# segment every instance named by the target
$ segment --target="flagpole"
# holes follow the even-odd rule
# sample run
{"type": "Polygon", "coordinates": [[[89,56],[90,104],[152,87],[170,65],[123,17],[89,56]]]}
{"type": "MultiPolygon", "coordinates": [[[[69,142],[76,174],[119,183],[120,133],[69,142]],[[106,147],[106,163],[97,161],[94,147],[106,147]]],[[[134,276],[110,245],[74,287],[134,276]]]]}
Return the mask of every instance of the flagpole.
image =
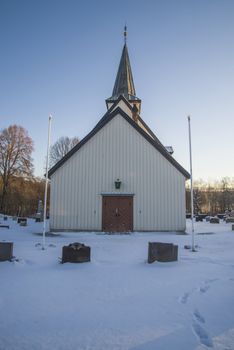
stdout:
{"type": "Polygon", "coordinates": [[[190,120],[190,116],[188,116],[188,123],[189,139],[189,143],[190,161],[190,179],[191,197],[191,213],[192,231],[192,242],[191,251],[194,252],[195,252],[194,237],[194,209],[193,192],[193,179],[192,162],[192,154],[191,137],[191,129],[190,120]]]}
{"type": "Polygon", "coordinates": [[[47,149],[46,166],[46,175],[45,184],[44,201],[44,207],[43,224],[43,239],[42,250],[45,250],[45,242],[46,224],[46,216],[47,202],[47,198],[48,180],[48,174],[49,158],[50,142],[51,124],[52,116],[50,115],[49,114],[48,132],[47,149]]]}

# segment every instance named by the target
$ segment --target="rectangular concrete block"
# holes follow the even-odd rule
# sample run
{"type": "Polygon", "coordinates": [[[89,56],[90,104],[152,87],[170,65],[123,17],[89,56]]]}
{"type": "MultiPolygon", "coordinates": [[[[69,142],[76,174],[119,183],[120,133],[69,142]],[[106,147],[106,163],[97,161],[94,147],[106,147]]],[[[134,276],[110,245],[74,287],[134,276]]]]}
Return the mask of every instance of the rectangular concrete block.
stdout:
{"type": "Polygon", "coordinates": [[[153,263],[154,261],[165,262],[177,261],[178,259],[178,246],[171,243],[151,242],[149,242],[148,247],[148,263],[153,263]]]}
{"type": "Polygon", "coordinates": [[[210,223],[215,224],[220,222],[219,218],[217,217],[211,217],[210,219],[210,223]]]}
{"type": "Polygon", "coordinates": [[[26,223],[25,227],[27,224],[27,218],[23,217],[18,217],[17,222],[17,223],[21,224],[22,223],[26,223]]]}
{"type": "Polygon", "coordinates": [[[91,248],[80,243],[73,243],[71,244],[63,247],[62,254],[62,263],[68,262],[75,263],[89,262],[90,260],[90,256],[91,248]]]}
{"type": "Polygon", "coordinates": [[[0,261],[4,261],[11,260],[13,256],[13,242],[0,242],[0,261]]]}
{"type": "Polygon", "coordinates": [[[233,217],[230,217],[226,218],[226,223],[234,223],[234,218],[233,217]]]}
{"type": "Polygon", "coordinates": [[[20,224],[20,226],[27,226],[27,221],[21,221],[20,224]]]}

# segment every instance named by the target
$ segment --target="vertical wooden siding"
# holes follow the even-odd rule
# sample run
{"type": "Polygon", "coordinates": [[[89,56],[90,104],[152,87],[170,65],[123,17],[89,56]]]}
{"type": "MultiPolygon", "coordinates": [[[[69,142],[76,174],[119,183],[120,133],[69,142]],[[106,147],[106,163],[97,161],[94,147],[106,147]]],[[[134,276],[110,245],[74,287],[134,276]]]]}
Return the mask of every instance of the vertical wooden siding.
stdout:
{"type": "Polygon", "coordinates": [[[134,230],[185,230],[185,177],[170,163],[119,114],[105,126],[62,166],[51,177],[51,206],[50,210],[51,222],[51,229],[101,230],[102,212],[102,198],[101,193],[112,192],[119,192],[114,186],[114,182],[118,177],[122,183],[120,191],[134,193],[134,230]]]}

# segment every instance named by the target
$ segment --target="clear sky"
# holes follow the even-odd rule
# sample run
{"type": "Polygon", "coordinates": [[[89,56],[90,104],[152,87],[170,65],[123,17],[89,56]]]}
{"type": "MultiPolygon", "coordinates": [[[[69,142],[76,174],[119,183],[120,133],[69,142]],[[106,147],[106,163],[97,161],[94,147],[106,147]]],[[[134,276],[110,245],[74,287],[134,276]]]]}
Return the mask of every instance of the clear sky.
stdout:
{"type": "Polygon", "coordinates": [[[142,109],[141,116],[156,134],[163,144],[172,145],[175,151],[174,157],[189,171],[188,128],[186,115],[191,114],[194,177],[209,180],[234,175],[234,0],[122,0],[116,1],[92,0],[0,0],[0,129],[5,128],[12,124],[19,124],[26,128],[34,141],[35,149],[33,155],[35,167],[35,175],[42,176],[44,172],[47,138],[48,116],[51,112],[53,116],[52,133],[52,144],[61,136],[77,136],[81,139],[92,129],[106,111],[105,99],[111,96],[123,45],[123,27],[127,22],[128,30],[128,47],[137,96],[142,99],[142,109]]]}

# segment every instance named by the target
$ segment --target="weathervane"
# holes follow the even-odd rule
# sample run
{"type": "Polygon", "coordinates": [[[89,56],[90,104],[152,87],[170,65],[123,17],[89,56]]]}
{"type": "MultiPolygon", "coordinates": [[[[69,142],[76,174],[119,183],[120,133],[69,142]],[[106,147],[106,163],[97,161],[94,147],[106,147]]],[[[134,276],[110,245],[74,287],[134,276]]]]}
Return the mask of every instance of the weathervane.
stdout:
{"type": "Polygon", "coordinates": [[[127,27],[125,23],[124,30],[124,42],[126,45],[127,39],[127,27]]]}

